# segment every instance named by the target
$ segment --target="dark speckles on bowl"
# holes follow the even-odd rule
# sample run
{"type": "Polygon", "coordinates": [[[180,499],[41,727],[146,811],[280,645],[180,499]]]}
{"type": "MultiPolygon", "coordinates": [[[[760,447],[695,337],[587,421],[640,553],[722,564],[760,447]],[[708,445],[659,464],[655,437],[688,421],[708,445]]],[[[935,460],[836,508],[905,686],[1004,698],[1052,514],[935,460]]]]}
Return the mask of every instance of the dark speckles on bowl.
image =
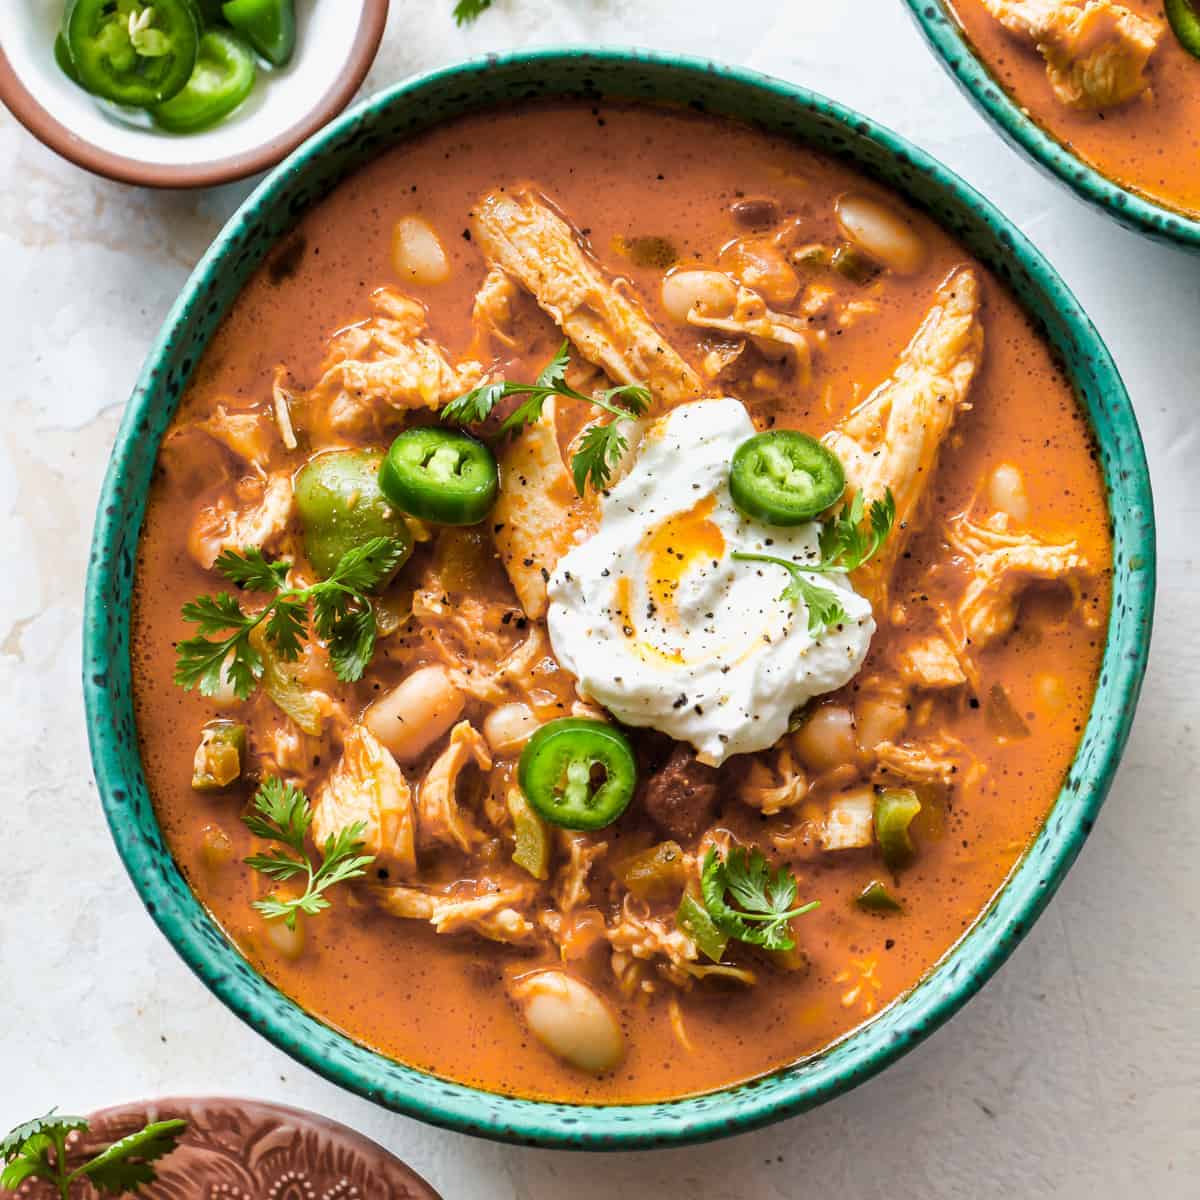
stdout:
{"type": "Polygon", "coordinates": [[[1080,159],[1033,120],[1021,106],[1001,88],[975,52],[953,14],[947,0],[906,0],[914,20],[952,78],[1008,141],[1081,197],[1131,230],[1192,250],[1200,250],[1200,221],[1117,184],[1080,159]]]}
{"type": "Polygon", "coordinates": [[[875,1074],[944,1022],[992,975],[1040,911],[1073,860],[1103,800],[1126,738],[1144,669],[1153,606],[1155,545],[1150,489],[1140,437],[1123,384],[1101,340],[1069,291],[1037,251],[994,207],[937,162],[893,134],[828,99],[768,78],[710,63],[624,51],[546,51],[465,63],[397,86],[338,119],[271,174],[226,226],[192,276],[165,323],[126,411],[99,507],[86,597],[84,685],[95,773],[118,851],[155,920],[190,966],[226,1004],[283,1050],[341,1085],[403,1113],[462,1131],[512,1142],[596,1149],[626,1149],[704,1140],[735,1133],[811,1108],[875,1074]],[[444,119],[527,96],[579,95],[647,96],[727,114],[818,147],[888,184],[928,212],[1010,285],[1059,353],[1101,446],[1118,563],[1139,557],[1139,571],[1117,565],[1104,676],[1070,775],[1078,787],[1062,790],[1049,821],[1002,892],[947,959],[914,990],[858,1032],[819,1055],[756,1082],[701,1097],[642,1106],[585,1107],[511,1099],[452,1084],[387,1060],[310,1017],[253,971],[199,906],[167,851],[151,805],[134,735],[129,647],[130,567],[158,447],[189,371],[252,270],[285,238],[298,215],[379,150],[444,119]]]}

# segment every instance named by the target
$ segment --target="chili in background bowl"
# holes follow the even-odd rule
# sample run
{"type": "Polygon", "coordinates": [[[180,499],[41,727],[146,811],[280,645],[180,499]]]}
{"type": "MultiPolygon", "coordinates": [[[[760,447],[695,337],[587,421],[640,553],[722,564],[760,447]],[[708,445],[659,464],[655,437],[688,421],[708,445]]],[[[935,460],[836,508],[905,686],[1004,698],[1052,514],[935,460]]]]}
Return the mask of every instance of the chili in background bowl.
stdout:
{"type": "Polygon", "coordinates": [[[148,910],[191,968],[231,1009],[294,1058],[343,1086],[398,1112],[456,1130],[515,1143],[591,1149],[631,1149],[716,1139],[801,1112],[852,1088],[901,1056],[956,1012],[998,968],[1042,911],[1092,828],[1126,739],[1146,662],[1153,608],[1156,545],[1149,478],[1137,424],[1123,383],[1097,332],[1057,274],[1009,220],[946,168],[892,132],[822,96],[774,79],[715,63],[629,50],[549,49],[471,61],[411,79],[348,112],[312,139],[264,181],[226,226],[195,271],[164,324],[124,415],[100,502],[89,569],[84,626],[84,691],[95,774],[117,848],[148,910]],[[159,442],[209,339],[245,281],[301,214],[329,193],[349,173],[395,143],[454,116],[516,101],[560,96],[649,100],[694,106],[803,141],[889,185],[940,223],[1010,287],[1060,358],[1096,437],[1113,530],[1113,594],[1107,644],[1088,723],[1061,792],[1029,850],[979,920],[911,992],[837,1044],[784,1070],[710,1094],[642,1105],[588,1106],[515,1099],[452,1083],[390,1060],[316,1020],[253,971],[194,897],[163,842],[140,761],[132,700],[129,612],[140,530],[159,442]]]}
{"type": "Polygon", "coordinates": [[[921,33],[954,81],[1005,140],[1082,199],[1131,230],[1191,250],[1200,250],[1200,219],[1114,181],[1080,157],[1039,124],[1001,84],[978,55],[947,0],[904,0],[921,33]]]}

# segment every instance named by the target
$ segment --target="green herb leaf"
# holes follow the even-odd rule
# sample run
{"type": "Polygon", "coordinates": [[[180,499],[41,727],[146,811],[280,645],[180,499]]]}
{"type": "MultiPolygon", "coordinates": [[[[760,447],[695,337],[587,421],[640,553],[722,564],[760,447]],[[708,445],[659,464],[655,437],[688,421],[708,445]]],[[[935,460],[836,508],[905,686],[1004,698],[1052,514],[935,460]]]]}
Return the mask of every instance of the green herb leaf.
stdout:
{"type": "Polygon", "coordinates": [[[175,682],[186,689],[198,687],[205,696],[220,692],[227,676],[239,700],[248,698],[264,671],[262,658],[249,636],[261,624],[264,637],[282,661],[298,659],[308,632],[309,605],[317,635],[328,642],[331,664],[339,679],[352,683],[361,677],[375,650],[376,624],[370,593],[394,572],[405,556],[405,547],[396,539],[378,536],[346,552],[328,578],[307,588],[285,588],[289,562],[269,562],[256,547],[222,553],[215,565],[230,580],[251,590],[276,593],[264,608],[248,615],[235,597],[225,593],[188,602],[182,608],[183,619],[198,626],[199,635],[178,643],[175,682]]]}
{"type": "MultiPolygon", "coordinates": [[[[446,405],[441,412],[442,419],[468,424],[486,419],[502,396],[519,395],[527,397],[500,425],[501,435],[512,434],[540,420],[547,400],[555,395],[596,406],[619,420],[641,417],[651,405],[651,394],[644,386],[636,384],[619,385],[589,397],[564,382],[569,360],[569,344],[566,340],[539,374],[535,383],[526,384],[495,381],[476,388],[446,405]]],[[[582,496],[589,481],[597,491],[606,486],[612,470],[624,452],[628,442],[613,424],[593,425],[588,428],[572,461],[572,471],[577,492],[582,496]]]]}
{"type": "Polygon", "coordinates": [[[152,1164],[173,1151],[186,1124],[184,1120],[175,1119],[153,1123],[111,1145],[88,1163],[73,1172],[72,1178],[86,1177],[98,1190],[119,1196],[155,1179],[156,1173],[152,1164]]]}
{"type": "Polygon", "coordinates": [[[796,907],[797,883],[794,876],[784,867],[773,873],[762,852],[756,848],[749,853],[742,847],[733,848],[723,860],[711,845],[702,866],[701,889],[705,907],[715,926],[729,937],[771,950],[792,950],[795,946],[789,923],[793,918],[804,914],[819,906],[818,900],[796,907]]]}
{"type": "Polygon", "coordinates": [[[253,907],[267,919],[282,919],[290,930],[295,928],[298,914],[316,915],[331,905],[324,892],[334,885],[362,876],[375,856],[361,853],[364,847],[361,837],[367,826],[361,820],[330,835],[322,848],[322,861],[314,866],[305,846],[305,839],[312,823],[312,813],[308,798],[298,787],[271,775],[264,780],[254,798],[254,812],[244,815],[243,820],[252,833],[265,839],[279,842],[296,852],[298,859],[278,851],[251,855],[244,860],[246,864],[277,882],[306,877],[304,891],[296,898],[280,898],[273,894],[253,902],[253,907]]]}
{"type": "Polygon", "coordinates": [[[457,0],[453,11],[453,15],[456,23],[460,27],[477,19],[481,14],[491,7],[492,0],[457,0]]]}

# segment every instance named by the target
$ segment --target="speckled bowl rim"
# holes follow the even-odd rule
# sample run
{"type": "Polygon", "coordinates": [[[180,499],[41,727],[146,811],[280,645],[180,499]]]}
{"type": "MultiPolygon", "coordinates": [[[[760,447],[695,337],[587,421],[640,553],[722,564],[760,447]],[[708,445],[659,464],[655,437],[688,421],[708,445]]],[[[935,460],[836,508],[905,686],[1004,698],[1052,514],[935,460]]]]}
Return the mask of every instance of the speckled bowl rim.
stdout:
{"type": "Polygon", "coordinates": [[[925,38],[955,82],[1009,142],[1080,197],[1135,232],[1195,251],[1200,249],[1200,220],[1112,180],[1082,159],[1041,126],[1013,98],[983,62],[946,0],[904,0],[925,38]]]}
{"type": "Polygon", "coordinates": [[[391,1109],[438,1125],[497,1140],[562,1148],[629,1149],[702,1141],[742,1132],[813,1107],[865,1080],[902,1055],[949,1018],[1000,966],[1046,904],[1092,828],[1126,739],[1144,670],[1153,611],[1155,544],[1150,484],[1139,432],[1124,386],[1100,337],[1056,273],[1016,228],[968,185],[896,134],[826,98],[775,79],[705,61],[631,50],[546,49],[462,63],[409,80],[346,113],[267,178],[230,221],[200,262],[164,325],[126,410],[99,504],[87,584],[84,629],[83,683],[95,776],[117,848],[148,910],[186,962],[230,1008],[284,1051],[334,1082],[391,1109]],[[509,1098],[446,1081],[391,1061],[315,1020],[251,970],[192,895],[166,848],[145,788],[130,697],[129,604],[137,545],[158,436],[204,345],[186,340],[191,321],[215,321],[222,310],[212,291],[223,269],[243,279],[279,237],[262,233],[275,210],[306,178],[319,177],[324,154],[333,163],[355,137],[374,154],[383,148],[383,119],[439,123],[426,115],[439,96],[461,112],[480,106],[477,92],[491,86],[520,99],[557,71],[573,79],[620,79],[587,93],[656,98],[675,90],[722,112],[750,104],[815,128],[826,151],[881,175],[898,173],[900,190],[929,188],[938,199],[930,211],[955,227],[967,245],[984,244],[1019,295],[1029,295],[1053,343],[1059,346],[1097,434],[1114,530],[1114,607],[1098,691],[1079,753],[1040,835],[995,900],[952,952],[914,990],[852,1035],[813,1058],[754,1081],[703,1096],[644,1105],[588,1106],[509,1098]]]}
{"type": "Polygon", "coordinates": [[[187,189],[215,186],[245,178],[273,167],[346,107],[363,81],[375,59],[385,29],[390,0],[365,0],[357,31],[341,73],[300,120],[252,149],[199,165],[153,163],[105,150],[78,134],[51,114],[25,85],[0,45],[0,101],[34,137],[61,157],[94,174],[117,182],[159,189],[187,189]]]}

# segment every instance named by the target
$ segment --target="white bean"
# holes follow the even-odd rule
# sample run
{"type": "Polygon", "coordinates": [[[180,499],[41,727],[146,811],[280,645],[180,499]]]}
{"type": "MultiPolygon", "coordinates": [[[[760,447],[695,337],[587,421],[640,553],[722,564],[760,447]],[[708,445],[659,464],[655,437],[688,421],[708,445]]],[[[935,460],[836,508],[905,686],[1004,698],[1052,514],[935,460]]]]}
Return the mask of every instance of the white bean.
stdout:
{"type": "Polygon", "coordinates": [[[796,749],[808,767],[818,773],[856,761],[858,756],[858,746],[855,736],[854,721],[850,710],[840,705],[827,704],[818,708],[804,723],[795,735],[796,749]]]}
{"type": "Polygon", "coordinates": [[[520,702],[512,702],[500,706],[489,712],[482,724],[482,731],[493,752],[500,758],[514,754],[524,746],[540,723],[528,705],[520,702]]]}
{"type": "Polygon", "coordinates": [[[436,233],[426,221],[417,216],[407,216],[398,220],[393,231],[392,252],[394,269],[407,282],[421,286],[437,285],[446,281],[450,274],[450,264],[436,233]]]}
{"type": "Polygon", "coordinates": [[[294,929],[289,929],[283,919],[273,919],[265,923],[265,934],[268,941],[278,953],[290,961],[295,961],[303,954],[306,942],[304,919],[302,915],[298,915],[294,929]]]}
{"type": "Polygon", "coordinates": [[[879,201],[861,194],[845,193],[837,199],[835,211],[839,226],[844,236],[870,257],[900,274],[911,274],[919,270],[925,261],[926,249],[923,241],[900,213],[879,201]]]}
{"type": "Polygon", "coordinates": [[[732,312],[737,300],[736,284],[726,275],[718,271],[697,269],[671,272],[663,280],[661,294],[664,308],[673,320],[685,323],[689,314],[694,308],[706,316],[722,317],[732,312]]]}
{"type": "Polygon", "coordinates": [[[1023,524],[1028,521],[1030,513],[1030,505],[1025,489],[1024,479],[1020,470],[1012,464],[1005,463],[1000,465],[993,470],[989,480],[989,498],[993,508],[1005,513],[1017,524],[1023,524]]]}
{"type": "Polygon", "coordinates": [[[904,705],[896,700],[873,697],[860,699],[856,707],[855,720],[857,742],[861,750],[869,753],[883,741],[895,741],[903,731],[907,723],[908,713],[904,705]]]}
{"type": "Polygon", "coordinates": [[[444,667],[436,665],[418,669],[389,692],[377,699],[365,712],[362,720],[373,735],[401,762],[415,760],[457,720],[463,710],[464,698],[444,667]]]}
{"type": "Polygon", "coordinates": [[[553,1054],[583,1071],[600,1074],[613,1068],[624,1054],[624,1039],[616,1018],[606,1002],[590,987],[562,970],[546,969],[522,976],[512,985],[512,991],[534,1036],[553,1054]]]}

